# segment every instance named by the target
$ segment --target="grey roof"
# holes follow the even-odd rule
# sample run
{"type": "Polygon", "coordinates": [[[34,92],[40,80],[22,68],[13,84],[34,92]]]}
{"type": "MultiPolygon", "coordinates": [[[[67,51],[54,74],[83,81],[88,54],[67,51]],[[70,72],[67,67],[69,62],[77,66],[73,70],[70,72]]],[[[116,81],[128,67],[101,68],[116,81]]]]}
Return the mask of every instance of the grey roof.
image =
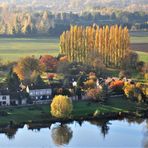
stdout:
{"type": "Polygon", "coordinates": [[[0,95],[10,95],[9,91],[4,89],[5,90],[0,89],[0,95]]]}

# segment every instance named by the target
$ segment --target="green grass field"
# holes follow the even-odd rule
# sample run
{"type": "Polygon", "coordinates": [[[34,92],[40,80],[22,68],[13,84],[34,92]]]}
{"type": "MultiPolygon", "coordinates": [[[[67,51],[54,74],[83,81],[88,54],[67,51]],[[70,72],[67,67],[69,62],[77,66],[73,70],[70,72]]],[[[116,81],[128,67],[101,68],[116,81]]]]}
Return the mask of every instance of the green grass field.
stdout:
{"type": "MultiPolygon", "coordinates": [[[[130,111],[132,112],[136,112],[137,108],[137,107],[141,109],[146,109],[147,104],[139,104],[123,98],[119,97],[119,98],[109,98],[105,104],[101,104],[96,102],[82,101],[74,101],[73,104],[73,110],[71,116],[74,117],[84,117],[88,115],[92,114],[97,110],[101,113],[105,113],[124,112],[130,111]]],[[[2,125],[10,123],[10,121],[13,121],[15,123],[28,122],[33,121],[37,121],[41,122],[45,120],[50,120],[52,116],[51,116],[50,112],[50,108],[49,104],[47,105],[42,105],[23,107],[0,108],[0,112],[3,111],[8,113],[8,115],[6,116],[1,116],[0,125],[2,125]]]]}
{"type": "Polygon", "coordinates": [[[57,38],[0,38],[0,58],[3,60],[13,61],[25,56],[30,55],[36,55],[34,56],[39,57],[40,55],[49,54],[54,55],[54,56],[58,54],[59,50],[59,42],[57,38]]]}
{"type": "Polygon", "coordinates": [[[132,36],[131,39],[131,43],[148,43],[148,36],[132,36]]]}
{"type": "MultiPolygon", "coordinates": [[[[22,57],[30,55],[34,55],[37,57],[39,57],[41,55],[50,54],[56,56],[54,55],[58,55],[59,51],[59,39],[57,38],[0,38],[0,59],[2,59],[4,61],[15,61],[22,57]]],[[[148,43],[148,36],[144,36],[134,35],[131,38],[131,43],[148,43]]],[[[138,53],[140,56],[140,60],[147,61],[148,63],[148,52],[147,54],[143,52],[138,52],[138,53]]]]}
{"type": "Polygon", "coordinates": [[[131,40],[131,43],[148,43],[148,32],[144,31],[139,31],[135,32],[130,32],[131,39],[130,37],[131,40]]]}
{"type": "Polygon", "coordinates": [[[139,57],[139,58],[141,61],[148,62],[148,51],[147,53],[145,52],[135,51],[138,53],[139,57]]]}

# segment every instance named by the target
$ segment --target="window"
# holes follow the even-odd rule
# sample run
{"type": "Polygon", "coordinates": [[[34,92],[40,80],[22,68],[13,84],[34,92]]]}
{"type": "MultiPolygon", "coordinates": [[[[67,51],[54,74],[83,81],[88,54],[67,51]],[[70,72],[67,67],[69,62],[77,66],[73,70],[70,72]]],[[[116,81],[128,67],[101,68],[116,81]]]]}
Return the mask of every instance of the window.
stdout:
{"type": "Polygon", "coordinates": [[[4,96],[3,95],[2,100],[6,100],[6,96],[4,96]]]}
{"type": "Polygon", "coordinates": [[[3,105],[6,105],[6,101],[3,101],[3,105]]]}

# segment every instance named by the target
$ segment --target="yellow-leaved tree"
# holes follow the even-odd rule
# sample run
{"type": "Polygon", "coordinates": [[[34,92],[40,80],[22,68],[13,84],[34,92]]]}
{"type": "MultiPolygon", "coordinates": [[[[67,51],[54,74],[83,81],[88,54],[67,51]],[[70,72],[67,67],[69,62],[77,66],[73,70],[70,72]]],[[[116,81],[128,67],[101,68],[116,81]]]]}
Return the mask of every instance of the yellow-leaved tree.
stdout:
{"type": "Polygon", "coordinates": [[[61,54],[65,54],[70,62],[74,62],[72,61],[86,63],[91,65],[93,64],[93,60],[94,58],[101,59],[104,64],[109,67],[121,67],[122,63],[122,60],[125,59],[126,54],[129,53],[129,33],[127,27],[122,28],[121,26],[115,25],[109,26],[107,25],[102,27],[96,26],[98,25],[88,26],[84,27],[75,25],[70,27],[70,30],[63,32],[60,37],[60,52],[61,54]]]}
{"type": "Polygon", "coordinates": [[[69,96],[65,96],[59,95],[54,97],[52,102],[51,105],[51,112],[52,116],[59,118],[64,118],[68,117],[71,113],[73,108],[72,101],[67,97],[69,96]]]}

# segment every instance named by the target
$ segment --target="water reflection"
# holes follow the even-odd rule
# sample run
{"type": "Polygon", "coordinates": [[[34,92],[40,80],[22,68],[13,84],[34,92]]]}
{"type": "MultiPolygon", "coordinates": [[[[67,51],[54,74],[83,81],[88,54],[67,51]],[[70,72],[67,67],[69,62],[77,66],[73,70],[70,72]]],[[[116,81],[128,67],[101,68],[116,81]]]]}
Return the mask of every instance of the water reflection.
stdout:
{"type": "Polygon", "coordinates": [[[146,125],[144,137],[142,143],[142,144],[144,148],[148,148],[148,118],[146,121],[146,125]]]}
{"type": "Polygon", "coordinates": [[[5,134],[8,138],[8,139],[12,140],[10,139],[14,139],[18,129],[16,128],[5,128],[7,129],[2,129],[4,130],[0,132],[6,133],[5,134]]]}
{"type": "Polygon", "coordinates": [[[145,120],[146,119],[138,118],[128,118],[124,119],[130,124],[133,123],[140,124],[144,122],[145,120]]]}
{"type": "Polygon", "coordinates": [[[73,130],[72,132],[71,128],[66,125],[59,125],[53,128],[52,129],[51,134],[53,142],[57,145],[64,145],[69,143],[73,135],[73,130]]]}
{"type": "Polygon", "coordinates": [[[109,129],[109,125],[108,127],[109,121],[107,120],[93,120],[91,121],[90,122],[90,123],[97,126],[101,128],[101,132],[104,138],[105,138],[105,137],[108,133],[109,129]]]}
{"type": "Polygon", "coordinates": [[[28,147],[52,147],[61,146],[65,148],[68,147],[122,147],[124,144],[124,147],[143,147],[148,148],[148,120],[138,119],[134,119],[128,118],[130,119],[118,120],[101,120],[83,121],[79,121],[71,123],[63,123],[63,125],[58,123],[52,124],[47,123],[43,124],[37,123],[31,123],[23,127],[19,126],[18,128],[13,126],[0,127],[0,147],[4,147],[7,146],[7,148],[16,147],[21,147],[22,145],[28,147]],[[5,134],[7,136],[2,136],[5,134]],[[89,139],[93,138],[93,140],[89,139]]]}

